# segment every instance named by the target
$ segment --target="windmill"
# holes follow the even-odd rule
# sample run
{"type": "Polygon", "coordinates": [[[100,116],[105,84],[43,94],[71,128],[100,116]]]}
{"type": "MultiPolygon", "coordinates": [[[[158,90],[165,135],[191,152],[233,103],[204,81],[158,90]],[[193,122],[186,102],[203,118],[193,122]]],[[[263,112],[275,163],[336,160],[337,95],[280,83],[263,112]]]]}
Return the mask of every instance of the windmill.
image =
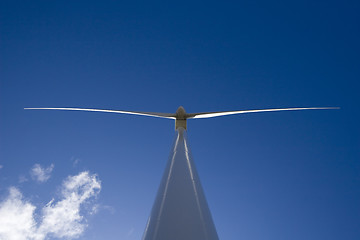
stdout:
{"type": "Polygon", "coordinates": [[[112,110],[77,108],[24,108],[30,110],[60,110],[81,111],[102,112],[127,114],[147,116],[171,119],[175,119],[175,139],[160,185],[154,204],[143,235],[143,240],[217,240],[218,236],[216,230],[200,181],[188,144],[186,131],[187,127],[187,120],[192,119],[209,118],[237,114],[265,112],[305,110],[340,109],[335,107],[288,108],[268,109],[232,111],[213,112],[187,113],[181,105],[174,114],[170,113],[139,112],[131,111],[112,110]]]}

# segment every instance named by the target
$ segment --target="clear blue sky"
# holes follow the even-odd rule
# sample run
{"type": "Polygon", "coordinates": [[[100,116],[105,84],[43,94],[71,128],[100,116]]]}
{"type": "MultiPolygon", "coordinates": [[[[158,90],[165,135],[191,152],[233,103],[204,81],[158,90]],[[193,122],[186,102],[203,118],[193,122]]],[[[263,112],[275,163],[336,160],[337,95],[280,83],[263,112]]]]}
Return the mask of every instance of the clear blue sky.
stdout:
{"type": "MultiPolygon", "coordinates": [[[[51,111],[24,111],[23,107],[79,107],[160,112],[175,112],[180,104],[189,112],[291,107],[340,106],[340,110],[261,113],[188,121],[188,136],[194,158],[220,239],[275,240],[360,239],[360,96],[360,6],[359,1],[189,1],[4,1],[0,1],[0,200],[3,211],[19,195],[18,200],[36,207],[33,213],[36,225],[40,230],[41,223],[39,216],[49,216],[42,210],[52,198],[54,209],[67,195],[61,191],[78,175],[90,181],[91,177],[102,186],[91,185],[95,191],[80,205],[82,220],[78,224],[87,224],[79,239],[141,239],[169,153],[174,134],[174,123],[170,120],[100,113],[51,111]],[[94,205],[98,210],[91,214],[94,205]]],[[[50,240],[57,235],[48,233],[50,240]]]]}

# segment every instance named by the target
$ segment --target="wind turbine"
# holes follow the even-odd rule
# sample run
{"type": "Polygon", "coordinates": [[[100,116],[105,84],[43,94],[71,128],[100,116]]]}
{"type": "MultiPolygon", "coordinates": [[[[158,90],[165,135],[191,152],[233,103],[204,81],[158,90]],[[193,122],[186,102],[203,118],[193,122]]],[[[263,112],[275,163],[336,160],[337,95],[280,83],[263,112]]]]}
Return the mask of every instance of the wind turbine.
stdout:
{"type": "Polygon", "coordinates": [[[187,113],[181,105],[175,113],[165,113],[143,112],[114,110],[76,108],[24,108],[31,110],[59,110],[82,111],[100,112],[119,113],[173,119],[175,120],[175,128],[176,134],[175,139],[160,185],[154,204],[143,235],[143,240],[218,240],[218,236],[212,218],[191,154],[190,149],[188,145],[186,132],[188,119],[192,119],[209,118],[237,114],[265,112],[305,110],[340,109],[335,107],[286,108],[268,109],[231,111],[191,113],[187,113]]]}

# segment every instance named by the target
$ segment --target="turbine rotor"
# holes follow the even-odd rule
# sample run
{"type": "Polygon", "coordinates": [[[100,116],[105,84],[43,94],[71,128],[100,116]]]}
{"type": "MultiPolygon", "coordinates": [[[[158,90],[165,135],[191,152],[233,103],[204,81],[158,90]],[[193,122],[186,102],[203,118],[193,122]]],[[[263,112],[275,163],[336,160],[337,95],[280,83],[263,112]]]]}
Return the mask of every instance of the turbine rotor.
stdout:
{"type": "Polygon", "coordinates": [[[26,110],[56,110],[79,111],[102,112],[127,114],[136,115],[156,117],[160,118],[173,119],[175,120],[175,130],[182,128],[187,129],[187,119],[191,119],[208,118],[224,116],[229,115],[249,113],[267,112],[284,111],[307,110],[316,110],[337,109],[341,109],[338,107],[317,107],[287,108],[265,109],[250,110],[230,111],[212,112],[190,113],[189,115],[181,105],[177,110],[175,114],[169,113],[144,112],[133,111],[113,110],[98,109],[80,108],[23,108],[26,110]]]}

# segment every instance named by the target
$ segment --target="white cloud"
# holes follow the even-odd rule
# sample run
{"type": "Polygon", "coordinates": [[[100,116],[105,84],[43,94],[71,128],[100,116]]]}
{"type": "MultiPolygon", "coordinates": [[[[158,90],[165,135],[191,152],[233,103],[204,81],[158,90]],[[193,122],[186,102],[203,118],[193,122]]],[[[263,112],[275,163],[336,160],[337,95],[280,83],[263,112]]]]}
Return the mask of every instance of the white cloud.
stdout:
{"type": "Polygon", "coordinates": [[[35,164],[31,170],[30,169],[30,174],[34,180],[38,181],[39,182],[45,182],[51,177],[51,173],[54,167],[54,164],[51,164],[48,168],[44,168],[39,164],[35,164]]]}
{"type": "Polygon", "coordinates": [[[4,168],[2,167],[4,166],[0,165],[0,169],[4,168]]]}
{"type": "Polygon", "coordinates": [[[46,206],[42,208],[40,216],[35,219],[35,214],[36,207],[28,201],[24,200],[20,191],[13,187],[10,190],[10,194],[4,201],[0,203],[0,239],[13,240],[43,240],[50,236],[58,238],[62,238],[71,239],[79,237],[84,231],[87,226],[85,222],[85,216],[81,211],[83,205],[88,202],[91,198],[95,198],[99,193],[102,185],[96,175],[91,175],[87,172],[82,172],[77,175],[68,177],[63,184],[61,193],[62,197],[59,201],[51,200],[46,206]]]}
{"type": "Polygon", "coordinates": [[[80,205],[90,198],[95,196],[99,193],[101,186],[100,182],[95,175],[90,176],[88,172],[83,172],[78,175],[70,177],[63,183],[62,196],[63,194],[64,199],[56,203],[51,202],[43,208],[44,219],[39,229],[41,233],[51,233],[57,237],[78,237],[83,231],[86,226],[83,221],[83,216],[80,215],[80,205]]]}
{"type": "Polygon", "coordinates": [[[12,187],[8,197],[5,201],[1,203],[0,208],[0,239],[17,240],[32,238],[35,230],[35,222],[33,218],[35,207],[31,204],[27,202],[22,200],[22,194],[16,188],[12,187]]]}

